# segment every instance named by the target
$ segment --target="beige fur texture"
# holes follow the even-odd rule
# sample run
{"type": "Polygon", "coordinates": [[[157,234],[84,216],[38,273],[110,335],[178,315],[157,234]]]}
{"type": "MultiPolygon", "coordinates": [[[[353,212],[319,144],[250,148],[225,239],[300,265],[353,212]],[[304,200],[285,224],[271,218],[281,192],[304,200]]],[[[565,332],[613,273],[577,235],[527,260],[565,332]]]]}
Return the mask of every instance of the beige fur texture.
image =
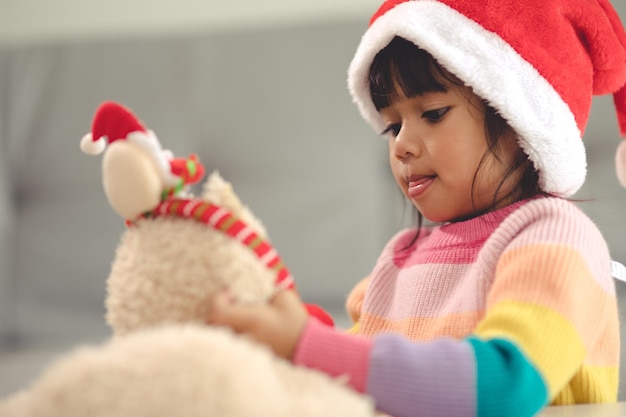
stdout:
{"type": "MultiPolygon", "coordinates": [[[[268,349],[230,331],[204,324],[212,296],[227,284],[239,300],[250,302],[265,302],[273,291],[274,277],[247,248],[222,233],[195,221],[175,218],[143,219],[123,232],[107,283],[107,320],[116,335],[109,341],[97,346],[82,347],[70,352],[49,367],[25,390],[0,401],[0,417],[170,417],[174,416],[271,417],[371,417],[375,415],[372,399],[356,393],[341,382],[316,371],[295,366],[274,356],[268,349]]],[[[228,208],[266,237],[265,231],[260,221],[239,201],[230,184],[214,173],[204,187],[203,198],[228,208]]]]}
{"type": "Polygon", "coordinates": [[[118,336],[129,332],[157,324],[173,322],[206,322],[211,297],[227,285],[241,302],[266,301],[273,292],[274,275],[260,263],[255,254],[230,237],[203,224],[184,219],[159,218],[151,220],[143,220],[123,234],[107,284],[107,320],[118,336]]]}
{"type": "Polygon", "coordinates": [[[2,417],[173,417],[177,416],[194,417],[206,416],[232,417],[279,416],[318,417],[373,416],[370,403],[337,382],[320,373],[296,367],[275,357],[267,350],[223,329],[208,328],[191,325],[179,325],[140,331],[116,339],[100,347],[79,349],[54,365],[27,391],[0,407],[2,417]]]}

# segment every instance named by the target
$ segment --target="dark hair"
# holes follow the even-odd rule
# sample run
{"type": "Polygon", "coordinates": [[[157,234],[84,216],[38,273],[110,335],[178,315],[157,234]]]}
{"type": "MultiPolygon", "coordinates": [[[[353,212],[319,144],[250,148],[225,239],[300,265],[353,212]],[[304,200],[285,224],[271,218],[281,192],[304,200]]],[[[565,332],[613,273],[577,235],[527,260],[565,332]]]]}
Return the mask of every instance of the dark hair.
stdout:
{"type": "MultiPolygon", "coordinates": [[[[390,106],[402,95],[409,98],[432,92],[446,92],[452,86],[467,88],[462,81],[438,64],[432,56],[409,41],[397,36],[375,56],[369,71],[369,86],[371,98],[376,109],[380,110],[390,106]]],[[[507,170],[495,191],[490,209],[495,209],[498,203],[506,199],[515,201],[545,194],[539,187],[538,175],[532,163],[522,149],[518,147],[513,163],[507,170]],[[498,198],[499,191],[516,173],[522,171],[519,183],[505,196],[498,198]]],[[[492,155],[500,162],[501,148],[504,141],[515,141],[517,136],[515,132],[493,107],[483,100],[485,111],[485,132],[488,148],[482,157],[473,179],[472,188],[472,203],[474,196],[473,190],[480,170],[488,156],[492,155]]],[[[417,210],[417,234],[408,246],[412,245],[417,239],[423,220],[421,213],[417,210]]]]}

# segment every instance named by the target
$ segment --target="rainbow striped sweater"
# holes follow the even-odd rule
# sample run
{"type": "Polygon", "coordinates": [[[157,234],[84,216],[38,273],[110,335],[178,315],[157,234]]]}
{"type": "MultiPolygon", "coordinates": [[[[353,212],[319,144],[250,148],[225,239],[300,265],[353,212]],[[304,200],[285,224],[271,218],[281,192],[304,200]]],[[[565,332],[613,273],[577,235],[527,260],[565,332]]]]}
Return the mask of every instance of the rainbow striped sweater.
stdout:
{"type": "Polygon", "coordinates": [[[407,248],[416,229],[399,232],[385,247],[372,273],[363,308],[359,337],[335,330],[310,320],[299,341],[293,362],[319,369],[335,376],[347,375],[353,388],[373,396],[379,410],[395,416],[531,416],[546,405],[617,401],[620,344],[617,304],[607,245],[597,228],[574,204],[561,199],[544,197],[520,202],[473,219],[422,230],[416,243],[407,248]]]}

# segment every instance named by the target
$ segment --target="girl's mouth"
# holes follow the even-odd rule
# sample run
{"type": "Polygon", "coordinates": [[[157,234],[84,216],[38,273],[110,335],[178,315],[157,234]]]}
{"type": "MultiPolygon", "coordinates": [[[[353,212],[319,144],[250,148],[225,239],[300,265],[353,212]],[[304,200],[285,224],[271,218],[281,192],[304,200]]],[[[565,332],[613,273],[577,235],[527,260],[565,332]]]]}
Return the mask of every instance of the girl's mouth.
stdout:
{"type": "Polygon", "coordinates": [[[407,193],[410,198],[417,198],[423,194],[433,182],[437,176],[413,176],[408,179],[408,188],[407,193]]]}

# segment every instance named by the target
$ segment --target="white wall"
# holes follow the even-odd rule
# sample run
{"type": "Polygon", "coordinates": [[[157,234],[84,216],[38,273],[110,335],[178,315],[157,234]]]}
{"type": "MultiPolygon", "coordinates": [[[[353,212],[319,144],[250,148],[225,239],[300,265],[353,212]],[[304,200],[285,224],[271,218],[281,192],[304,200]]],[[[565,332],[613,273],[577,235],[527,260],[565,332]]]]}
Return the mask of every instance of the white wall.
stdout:
{"type": "Polygon", "coordinates": [[[314,0],[310,1],[294,0],[242,0],[236,1],[194,0],[0,0],[0,43],[34,43],[81,38],[111,38],[125,36],[182,33],[200,30],[227,30],[296,24],[313,21],[348,18],[364,18],[363,23],[374,12],[382,1],[376,0],[314,0]]]}

